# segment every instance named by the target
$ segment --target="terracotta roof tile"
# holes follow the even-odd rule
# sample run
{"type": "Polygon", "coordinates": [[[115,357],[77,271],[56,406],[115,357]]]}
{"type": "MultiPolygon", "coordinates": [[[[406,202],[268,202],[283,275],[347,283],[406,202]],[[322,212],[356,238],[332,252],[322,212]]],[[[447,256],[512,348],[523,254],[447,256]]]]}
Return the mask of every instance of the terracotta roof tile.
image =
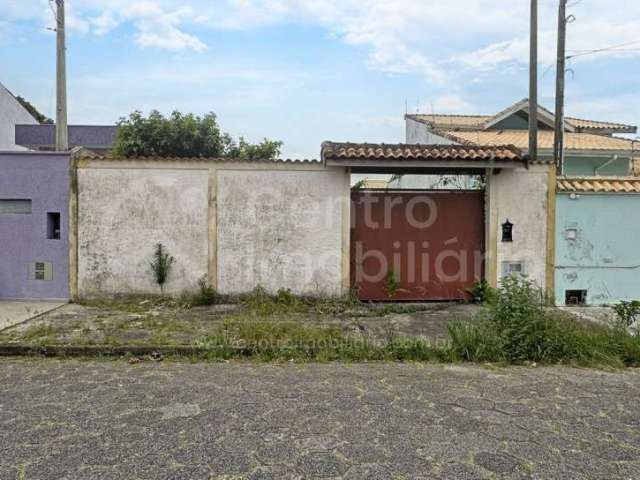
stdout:
{"type": "MultiPolygon", "coordinates": [[[[464,130],[469,131],[484,130],[491,121],[499,118],[508,113],[528,106],[528,98],[519,101],[494,115],[470,115],[448,114],[407,114],[404,118],[409,118],[419,122],[427,124],[435,128],[445,130],[464,130]]],[[[566,123],[578,132],[601,134],[622,133],[636,133],[638,127],[617,122],[608,122],[583,119],[572,117],[566,117],[566,123]]],[[[553,118],[555,113],[539,105],[538,107],[539,111],[553,118]]]]}
{"type": "Polygon", "coordinates": [[[557,189],[559,192],[592,193],[640,193],[640,178],[626,177],[559,177],[557,180],[557,189]]]}
{"type": "Polygon", "coordinates": [[[128,157],[122,157],[111,155],[102,155],[83,149],[75,149],[71,151],[76,159],[98,160],[107,161],[134,161],[157,162],[189,162],[240,163],[276,163],[299,164],[321,164],[320,160],[314,159],[242,159],[227,157],[162,157],[158,156],[128,157]]]}
{"type": "Polygon", "coordinates": [[[426,123],[436,128],[449,129],[466,128],[477,129],[481,129],[486,122],[493,118],[492,116],[480,115],[453,115],[435,114],[431,115],[419,114],[413,115],[406,115],[406,117],[422,123],[426,123]]]}
{"type": "Polygon", "coordinates": [[[525,158],[521,151],[510,145],[482,146],[449,145],[397,144],[345,143],[326,142],[322,143],[322,160],[354,160],[358,159],[385,160],[413,160],[436,161],[449,160],[453,161],[482,160],[496,160],[517,161],[525,158]]]}
{"type": "MultiPolygon", "coordinates": [[[[482,145],[512,145],[525,151],[528,147],[528,130],[490,130],[488,131],[473,131],[469,132],[453,131],[440,132],[452,140],[465,144],[482,145]]],[[[611,150],[632,151],[632,140],[585,133],[577,133],[565,132],[564,137],[566,150],[611,150]]],[[[554,131],[540,130],[538,135],[539,149],[553,149],[554,131]]]]}
{"type": "Polygon", "coordinates": [[[637,132],[637,127],[630,125],[612,122],[607,122],[573,118],[567,117],[565,120],[581,130],[611,130],[620,133],[628,132],[633,133],[637,132]]]}

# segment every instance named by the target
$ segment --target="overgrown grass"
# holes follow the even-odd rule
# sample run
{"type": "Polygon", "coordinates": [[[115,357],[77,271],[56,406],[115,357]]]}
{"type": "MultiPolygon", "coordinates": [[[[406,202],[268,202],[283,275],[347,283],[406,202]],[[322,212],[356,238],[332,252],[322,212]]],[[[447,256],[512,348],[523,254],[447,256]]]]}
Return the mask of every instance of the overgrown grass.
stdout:
{"type": "Polygon", "coordinates": [[[356,296],[351,294],[338,297],[321,296],[317,297],[295,295],[289,289],[279,289],[275,295],[270,295],[262,286],[257,286],[254,290],[239,297],[239,301],[247,313],[261,317],[270,317],[276,315],[296,314],[297,313],[325,315],[340,317],[345,315],[357,317],[383,316],[396,313],[403,314],[435,309],[432,304],[406,304],[390,303],[374,304],[361,302],[356,296]]]}
{"type": "Polygon", "coordinates": [[[111,310],[125,313],[140,314],[146,313],[151,309],[161,307],[175,308],[181,306],[180,302],[170,297],[163,297],[156,295],[124,295],[110,298],[80,299],[78,304],[88,307],[104,310],[111,310]]]}
{"type": "Polygon", "coordinates": [[[357,337],[344,334],[339,326],[325,326],[321,327],[307,326],[295,321],[279,321],[245,317],[238,317],[226,321],[218,333],[208,336],[197,342],[196,346],[204,350],[203,355],[208,358],[235,358],[248,357],[266,361],[277,360],[318,361],[351,361],[398,360],[431,361],[448,359],[448,350],[433,346],[426,340],[403,338],[395,338],[388,342],[379,343],[367,338],[357,337]]]}
{"type": "Polygon", "coordinates": [[[513,278],[504,281],[494,300],[477,319],[452,322],[448,325],[449,341],[436,343],[420,338],[392,338],[377,342],[367,338],[345,334],[339,326],[308,326],[296,321],[277,320],[268,316],[287,311],[307,311],[327,304],[298,298],[282,292],[273,298],[259,289],[243,299],[244,304],[251,315],[238,315],[227,320],[220,331],[197,342],[208,358],[230,358],[247,357],[262,360],[343,361],[372,361],[377,360],[454,362],[459,361],[516,364],[530,363],[617,367],[640,365],[640,335],[628,331],[622,324],[606,325],[583,322],[546,305],[543,297],[533,284],[525,280],[513,278]]]}
{"type": "MultiPolygon", "coordinates": [[[[349,333],[337,319],[357,317],[385,316],[391,313],[407,313],[438,308],[434,305],[364,304],[352,296],[336,298],[317,298],[296,296],[286,289],[271,295],[260,287],[235,299],[221,297],[203,280],[199,297],[187,304],[157,297],[133,297],[85,302],[91,306],[138,314],[135,324],[120,322],[100,327],[107,344],[119,344],[122,331],[139,328],[149,332],[148,338],[151,345],[176,345],[187,333],[192,337],[204,336],[194,344],[200,351],[200,358],[211,359],[247,358],[259,360],[332,361],[391,361],[486,362],[508,364],[540,363],[606,367],[640,366],[640,334],[628,329],[629,320],[609,325],[588,323],[548,306],[538,289],[526,280],[511,278],[503,281],[500,289],[485,295],[487,302],[484,311],[474,319],[454,321],[448,324],[449,339],[438,343],[422,338],[402,338],[391,335],[387,338],[375,340],[362,333],[349,333]],[[241,304],[223,322],[204,329],[183,325],[171,308],[159,315],[148,311],[153,308],[205,305],[232,300],[241,304]],[[311,316],[312,322],[304,321],[311,316]]],[[[52,326],[40,326],[25,333],[23,339],[36,343],[47,343],[59,334],[52,326]]]]}
{"type": "Polygon", "coordinates": [[[449,325],[451,348],[455,357],[465,361],[482,362],[504,362],[512,364],[531,362],[550,364],[564,363],[588,366],[640,366],[640,335],[636,332],[630,332],[623,323],[607,325],[584,322],[558,310],[547,307],[539,291],[528,281],[516,277],[504,280],[494,303],[488,307],[482,318],[475,322],[456,322],[449,325]]]}

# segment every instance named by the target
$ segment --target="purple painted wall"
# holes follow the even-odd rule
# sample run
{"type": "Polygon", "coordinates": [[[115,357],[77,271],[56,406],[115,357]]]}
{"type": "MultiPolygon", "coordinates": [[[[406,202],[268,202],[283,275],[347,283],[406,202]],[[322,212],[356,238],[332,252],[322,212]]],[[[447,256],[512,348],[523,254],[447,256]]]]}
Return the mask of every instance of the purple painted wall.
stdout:
{"type": "Polygon", "coordinates": [[[0,152],[0,199],[32,199],[32,214],[14,214],[0,213],[0,298],[19,298],[67,299],[69,295],[68,210],[70,175],[69,170],[69,155],[65,153],[0,152]],[[29,279],[29,265],[34,262],[51,262],[53,274],[51,281],[29,279]],[[47,239],[47,212],[60,212],[60,240],[47,239]]]}

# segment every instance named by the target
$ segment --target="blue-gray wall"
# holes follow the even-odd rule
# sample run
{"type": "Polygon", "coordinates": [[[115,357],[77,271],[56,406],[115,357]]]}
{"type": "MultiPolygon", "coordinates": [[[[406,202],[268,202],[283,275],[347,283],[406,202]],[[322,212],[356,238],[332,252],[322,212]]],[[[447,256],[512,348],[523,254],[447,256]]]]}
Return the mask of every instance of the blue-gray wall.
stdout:
{"type": "MultiPolygon", "coordinates": [[[[565,158],[564,172],[565,176],[574,177],[605,176],[627,176],[631,174],[632,163],[630,157],[621,156],[616,160],[612,162],[612,155],[592,156],[577,156],[567,151],[565,158]],[[606,164],[605,168],[599,168],[606,164]]],[[[552,158],[552,154],[541,154],[540,157],[549,160],[552,158]]]]}
{"type": "Polygon", "coordinates": [[[557,196],[556,253],[556,300],[559,305],[564,303],[566,290],[588,290],[587,302],[592,305],[609,304],[623,300],[640,299],[640,194],[581,194],[575,199],[564,193],[557,196]],[[568,238],[573,230],[576,234],[575,240],[568,238]]]}

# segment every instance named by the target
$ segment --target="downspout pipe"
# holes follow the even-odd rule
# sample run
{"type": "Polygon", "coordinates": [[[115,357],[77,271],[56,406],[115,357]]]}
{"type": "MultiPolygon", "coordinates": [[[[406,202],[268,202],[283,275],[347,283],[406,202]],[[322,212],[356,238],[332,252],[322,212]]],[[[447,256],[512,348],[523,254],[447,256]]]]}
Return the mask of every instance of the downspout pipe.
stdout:
{"type": "Polygon", "coordinates": [[[612,156],[612,158],[607,161],[594,169],[594,175],[596,176],[600,176],[599,172],[604,168],[610,165],[619,159],[619,157],[617,154],[612,156]]]}

